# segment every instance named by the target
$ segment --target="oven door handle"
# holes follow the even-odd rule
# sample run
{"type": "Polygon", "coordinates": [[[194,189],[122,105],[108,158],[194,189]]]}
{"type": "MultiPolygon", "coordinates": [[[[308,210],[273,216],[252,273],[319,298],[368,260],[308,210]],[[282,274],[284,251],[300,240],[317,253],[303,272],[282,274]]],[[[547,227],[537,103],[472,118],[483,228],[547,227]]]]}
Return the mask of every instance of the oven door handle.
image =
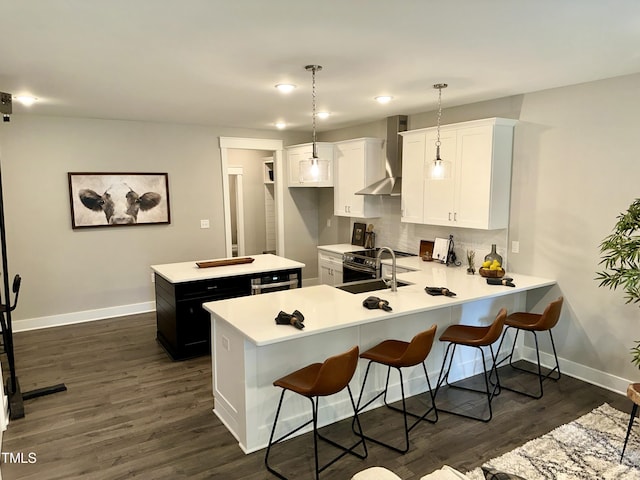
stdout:
{"type": "Polygon", "coordinates": [[[343,264],[343,269],[347,268],[348,269],[359,272],[366,273],[374,273],[377,271],[377,267],[376,269],[372,269],[369,267],[362,267],[358,265],[350,264],[343,264]]]}

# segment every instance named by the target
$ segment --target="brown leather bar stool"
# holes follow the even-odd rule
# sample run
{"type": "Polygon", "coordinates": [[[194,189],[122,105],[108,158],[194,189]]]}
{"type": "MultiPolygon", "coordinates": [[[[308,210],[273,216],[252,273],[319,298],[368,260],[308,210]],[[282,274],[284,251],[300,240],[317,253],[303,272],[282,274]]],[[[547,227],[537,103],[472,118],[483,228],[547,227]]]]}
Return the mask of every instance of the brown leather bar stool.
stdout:
{"type": "Polygon", "coordinates": [[[362,435],[368,440],[403,454],[409,450],[409,433],[420,421],[437,422],[438,416],[433,394],[426,367],[424,362],[431,350],[437,326],[434,324],[427,330],[417,334],[410,342],[395,340],[386,340],[359,355],[361,359],[369,360],[362,385],[358,402],[357,411],[361,411],[383,395],[384,404],[391,409],[404,414],[405,444],[403,448],[393,446],[371,437],[362,435]],[[432,405],[424,414],[420,415],[407,411],[406,406],[402,368],[415,366],[422,364],[432,405]],[[387,366],[387,372],[385,388],[365,404],[360,407],[370,368],[373,363],[376,363],[387,366]],[[402,398],[402,410],[387,403],[387,395],[390,373],[392,367],[399,372],[402,398]],[[408,427],[407,415],[417,419],[412,425],[408,427]],[[435,414],[433,419],[425,418],[432,410],[435,414]]]}
{"type": "Polygon", "coordinates": [[[640,403],[640,383],[633,383],[628,385],[627,392],[627,396],[633,403],[632,409],[625,439],[620,458],[620,462],[622,462],[624,454],[628,441],[629,436],[637,413],[638,407],[640,403]]]}
{"type": "Polygon", "coordinates": [[[505,329],[497,352],[499,352],[506,335],[510,328],[517,329],[510,354],[498,362],[498,366],[508,359],[511,367],[522,372],[537,375],[539,380],[539,392],[532,393],[506,386],[502,383],[501,388],[537,399],[543,397],[543,381],[548,378],[558,381],[561,376],[559,364],[551,329],[556,325],[559,319],[563,302],[563,297],[560,297],[548,305],[542,314],[538,314],[525,312],[516,312],[508,315],[505,321],[505,329]],[[527,331],[532,333],[535,341],[537,360],[537,373],[513,365],[513,355],[517,339],[520,331],[527,331]],[[545,375],[542,374],[538,341],[536,332],[542,332],[548,330],[555,359],[555,367],[545,375]],[[557,372],[557,376],[552,376],[553,372],[557,372]]]}
{"type": "Polygon", "coordinates": [[[507,314],[506,309],[502,308],[491,325],[485,326],[451,325],[444,331],[438,340],[449,343],[446,349],[441,371],[436,388],[436,395],[443,383],[450,387],[479,393],[486,394],[489,411],[488,419],[440,408],[438,410],[448,413],[485,422],[491,421],[492,415],[492,398],[500,392],[500,385],[496,368],[496,357],[493,351],[492,344],[497,341],[500,337],[507,314]],[[485,390],[478,390],[458,385],[450,384],[448,379],[456,348],[459,345],[477,348],[481,352],[484,372],[485,390]],[[492,363],[489,373],[495,371],[497,380],[490,390],[489,374],[487,370],[484,352],[482,348],[488,346],[490,350],[492,363]],[[450,362],[445,370],[448,357],[450,362]]]}
{"type": "Polygon", "coordinates": [[[349,385],[357,367],[358,361],[359,348],[356,346],[346,352],[329,358],[322,363],[315,363],[307,366],[275,381],[274,386],[283,388],[280,398],[265,457],[265,465],[268,471],[282,479],[288,478],[271,467],[268,462],[272,445],[279,443],[310,424],[313,424],[314,453],[315,457],[315,478],[319,480],[319,473],[348,453],[362,459],[366,458],[368,453],[358,417],[355,403],[349,385]],[[343,446],[323,436],[318,433],[318,398],[335,394],[345,389],[346,386],[354,412],[354,421],[358,426],[360,440],[350,447],[343,446]],[[308,398],[311,403],[313,418],[274,441],[274,436],[284,396],[286,391],[290,391],[308,398]],[[320,468],[319,466],[318,454],[318,438],[319,438],[339,449],[343,452],[320,468]],[[362,443],[364,454],[357,453],[354,449],[362,443]]]}

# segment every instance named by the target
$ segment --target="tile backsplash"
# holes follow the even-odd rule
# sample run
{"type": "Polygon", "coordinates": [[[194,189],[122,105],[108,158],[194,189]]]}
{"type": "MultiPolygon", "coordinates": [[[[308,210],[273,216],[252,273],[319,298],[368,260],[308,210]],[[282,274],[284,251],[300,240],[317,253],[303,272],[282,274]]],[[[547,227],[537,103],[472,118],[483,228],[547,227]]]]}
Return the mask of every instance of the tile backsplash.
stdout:
{"type": "Polygon", "coordinates": [[[483,230],[404,223],[400,219],[400,197],[382,197],[382,217],[373,219],[352,219],[351,226],[356,222],[373,224],[376,235],[376,247],[389,246],[397,250],[418,254],[421,240],[433,240],[437,237],[447,238],[453,234],[454,249],[457,259],[466,268],[467,263],[466,254],[467,250],[475,250],[476,270],[480,265],[482,260],[486,254],[490,253],[492,244],[496,244],[497,252],[503,257],[504,267],[508,268],[508,257],[507,253],[508,229],[492,230],[483,230]]]}

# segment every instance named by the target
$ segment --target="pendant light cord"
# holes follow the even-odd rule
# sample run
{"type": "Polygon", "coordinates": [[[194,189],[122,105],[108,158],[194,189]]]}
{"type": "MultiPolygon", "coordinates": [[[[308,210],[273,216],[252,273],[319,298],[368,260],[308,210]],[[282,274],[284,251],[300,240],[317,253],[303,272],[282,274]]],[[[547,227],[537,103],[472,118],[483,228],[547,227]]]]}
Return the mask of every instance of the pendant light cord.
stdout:
{"type": "Polygon", "coordinates": [[[440,126],[442,111],[441,104],[441,100],[442,90],[440,86],[438,89],[439,93],[438,100],[438,104],[437,125],[437,136],[436,147],[440,147],[441,143],[440,138],[440,126]]]}
{"type": "Polygon", "coordinates": [[[312,142],[313,152],[312,157],[315,161],[318,157],[317,155],[316,136],[316,76],[316,72],[321,70],[323,66],[317,65],[309,65],[305,66],[305,70],[311,71],[312,75],[312,142]]]}
{"type": "Polygon", "coordinates": [[[316,134],[316,78],[315,80],[316,73],[316,67],[314,66],[312,70],[312,130],[313,152],[313,159],[319,158],[317,157],[316,134]]]}
{"type": "Polygon", "coordinates": [[[441,105],[442,105],[441,99],[442,95],[442,89],[448,86],[446,83],[441,83],[437,84],[434,84],[433,87],[439,90],[438,99],[438,103],[437,126],[437,139],[435,144],[436,146],[436,157],[435,162],[441,162],[440,153],[440,148],[441,144],[440,137],[440,125],[441,121],[442,109],[441,105]]]}

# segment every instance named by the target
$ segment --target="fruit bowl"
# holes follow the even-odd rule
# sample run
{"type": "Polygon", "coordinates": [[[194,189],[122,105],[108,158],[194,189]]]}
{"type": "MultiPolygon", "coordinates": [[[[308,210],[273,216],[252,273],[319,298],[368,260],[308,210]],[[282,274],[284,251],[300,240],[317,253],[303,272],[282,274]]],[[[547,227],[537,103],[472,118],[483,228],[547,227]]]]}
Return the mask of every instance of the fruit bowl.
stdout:
{"type": "Polygon", "coordinates": [[[479,270],[479,274],[483,277],[488,278],[502,278],[505,274],[505,270],[501,268],[500,269],[492,270],[488,268],[482,268],[482,266],[479,270]]]}

